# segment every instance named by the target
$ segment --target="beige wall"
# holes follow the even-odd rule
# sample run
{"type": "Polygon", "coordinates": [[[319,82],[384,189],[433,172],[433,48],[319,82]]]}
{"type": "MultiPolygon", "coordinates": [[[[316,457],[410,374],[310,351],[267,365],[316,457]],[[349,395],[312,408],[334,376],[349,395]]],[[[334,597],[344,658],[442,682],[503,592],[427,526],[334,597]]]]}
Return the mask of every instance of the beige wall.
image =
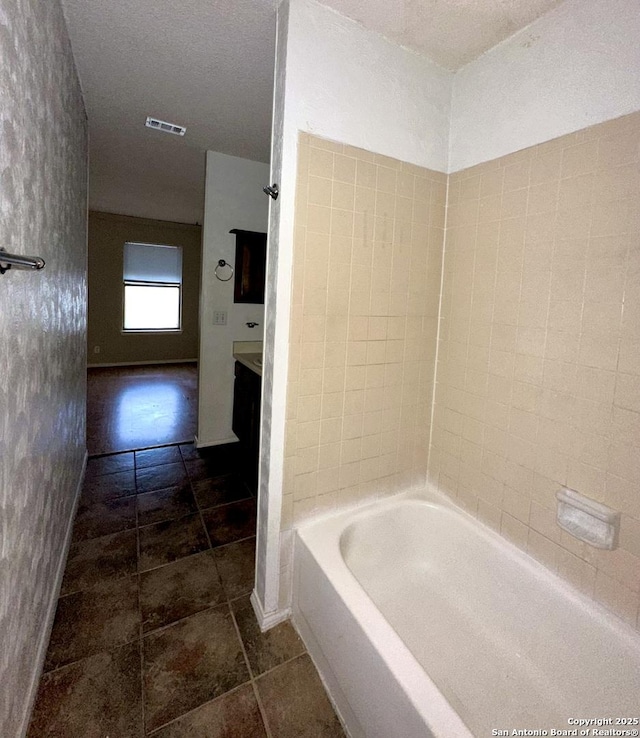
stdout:
{"type": "Polygon", "coordinates": [[[442,322],[429,479],[472,513],[637,628],[640,597],[640,209],[640,112],[574,133],[457,173],[450,176],[443,289],[442,322]],[[556,492],[563,484],[622,512],[620,547],[612,552],[593,549],[562,532],[555,522],[556,492]]]}
{"type": "Polygon", "coordinates": [[[10,252],[43,256],[47,266],[40,272],[11,270],[0,278],[0,589],[0,736],[11,738],[24,735],[31,699],[35,694],[54,613],[85,456],[86,352],[86,286],[87,120],[59,0],[45,2],[0,0],[0,158],[3,173],[0,179],[0,245],[10,252]]]}
{"type": "Polygon", "coordinates": [[[90,364],[101,364],[195,359],[198,355],[199,307],[201,251],[201,230],[199,226],[131,217],[91,211],[89,215],[89,245],[88,278],[89,300],[88,335],[88,360],[90,364]],[[181,246],[183,251],[182,332],[174,334],[122,334],[123,308],[123,248],[126,241],[134,241],[181,246]],[[94,353],[94,346],[100,346],[100,353],[94,353]]]}
{"type": "MultiPolygon", "coordinates": [[[[400,487],[423,483],[426,475],[438,314],[446,188],[446,175],[355,148],[300,134],[294,246],[294,262],[282,528],[286,531],[312,513],[358,502],[363,499],[395,493],[400,487]]],[[[287,568],[288,558],[286,550],[282,561],[287,568]]]]}

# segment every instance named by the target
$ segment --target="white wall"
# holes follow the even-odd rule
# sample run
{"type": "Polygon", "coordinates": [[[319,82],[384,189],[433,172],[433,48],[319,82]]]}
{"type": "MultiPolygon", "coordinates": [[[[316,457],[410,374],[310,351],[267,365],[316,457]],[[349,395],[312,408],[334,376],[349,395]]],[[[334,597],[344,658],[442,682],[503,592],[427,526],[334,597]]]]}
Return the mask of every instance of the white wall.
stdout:
{"type": "Polygon", "coordinates": [[[291,0],[286,69],[286,117],[288,122],[305,131],[439,171],[446,171],[452,74],[422,56],[401,47],[313,0],[291,0]]]}
{"type": "Polygon", "coordinates": [[[560,6],[460,70],[454,77],[451,122],[449,171],[453,172],[640,109],[640,6],[637,0],[568,0],[560,6]]]}
{"type": "MultiPolygon", "coordinates": [[[[269,221],[265,302],[265,348],[263,362],[259,483],[255,589],[251,598],[261,627],[267,626],[267,613],[272,613],[278,621],[279,569],[280,550],[279,541],[281,522],[283,467],[283,452],[287,370],[287,358],[283,362],[275,353],[276,347],[286,345],[289,328],[289,314],[292,259],[292,250],[280,252],[279,241],[281,203],[290,202],[294,191],[269,202],[269,221]]],[[[282,183],[283,138],[284,122],[289,3],[284,1],[278,8],[277,17],[274,92],[271,149],[271,182],[282,183]]]]}
{"type": "Polygon", "coordinates": [[[263,427],[258,540],[258,562],[255,605],[265,623],[278,608],[278,583],[280,514],[287,373],[294,207],[298,132],[303,131],[440,171],[446,171],[452,73],[364,28],[313,0],[286,0],[279,7],[271,179],[281,185],[280,199],[271,206],[269,271],[265,343],[265,364],[263,368],[263,427]]]}
{"type": "MultiPolygon", "coordinates": [[[[233,341],[262,340],[264,325],[264,305],[238,304],[233,303],[234,279],[224,282],[215,278],[214,271],[219,259],[223,259],[232,265],[235,263],[235,235],[228,232],[232,229],[266,232],[268,220],[268,198],[261,190],[269,181],[269,165],[209,151],[206,165],[205,210],[203,230],[201,310],[199,372],[199,397],[197,442],[199,446],[215,445],[237,440],[231,429],[234,379],[233,341]],[[213,311],[227,311],[227,324],[223,326],[213,325],[213,311]],[[257,328],[250,329],[244,324],[250,321],[260,323],[257,328]]],[[[227,269],[220,271],[226,277],[227,269]]]]}

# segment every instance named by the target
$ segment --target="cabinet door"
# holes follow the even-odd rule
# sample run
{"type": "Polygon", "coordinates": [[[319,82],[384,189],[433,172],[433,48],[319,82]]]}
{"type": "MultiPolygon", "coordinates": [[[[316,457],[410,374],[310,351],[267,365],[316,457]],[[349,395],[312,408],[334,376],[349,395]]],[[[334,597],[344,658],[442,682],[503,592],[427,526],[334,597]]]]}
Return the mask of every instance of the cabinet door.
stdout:
{"type": "Polygon", "coordinates": [[[235,362],[235,377],[232,428],[242,444],[246,446],[250,443],[254,409],[253,406],[251,375],[255,374],[238,362],[235,362]]]}
{"type": "Polygon", "coordinates": [[[236,248],[234,294],[234,303],[244,303],[263,304],[265,288],[266,254],[267,233],[261,233],[234,229],[229,232],[236,235],[236,248]]]}
{"type": "Polygon", "coordinates": [[[240,472],[249,487],[255,492],[257,487],[259,460],[260,408],[261,396],[261,379],[258,375],[236,361],[235,368],[235,382],[232,427],[234,432],[239,438],[243,459],[240,472]]]}

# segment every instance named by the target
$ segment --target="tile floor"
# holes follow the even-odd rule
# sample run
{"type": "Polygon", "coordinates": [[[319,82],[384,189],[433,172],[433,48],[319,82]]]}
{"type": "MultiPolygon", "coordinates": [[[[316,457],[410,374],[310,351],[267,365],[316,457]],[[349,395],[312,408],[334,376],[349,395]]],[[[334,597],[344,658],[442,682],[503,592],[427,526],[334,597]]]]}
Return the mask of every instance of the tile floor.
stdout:
{"type": "Polygon", "coordinates": [[[89,368],[87,375],[87,446],[90,455],[105,454],[179,443],[193,438],[196,433],[197,415],[197,363],[181,363],[179,364],[89,368]]]}
{"type": "Polygon", "coordinates": [[[256,500],[234,472],[240,462],[233,446],[221,447],[202,456],[189,444],[91,458],[89,464],[45,665],[27,738],[259,738],[332,738],[344,734],[303,645],[289,622],[261,634],[248,598],[254,582],[256,500]]]}

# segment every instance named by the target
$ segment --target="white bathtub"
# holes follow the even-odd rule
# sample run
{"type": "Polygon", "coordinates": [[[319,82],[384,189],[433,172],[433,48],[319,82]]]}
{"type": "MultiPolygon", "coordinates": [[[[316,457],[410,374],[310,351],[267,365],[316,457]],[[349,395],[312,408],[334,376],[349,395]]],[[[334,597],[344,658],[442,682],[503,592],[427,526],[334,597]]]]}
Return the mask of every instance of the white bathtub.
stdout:
{"type": "Polygon", "coordinates": [[[531,735],[552,735],[552,729],[570,731],[567,735],[581,735],[578,720],[614,720],[604,728],[636,729],[640,726],[615,724],[616,719],[640,718],[640,639],[634,631],[585,598],[526,555],[437,494],[427,492],[395,496],[389,500],[308,524],[299,529],[296,536],[293,617],[352,738],[463,738],[510,734],[513,729],[546,731],[531,735]]]}

